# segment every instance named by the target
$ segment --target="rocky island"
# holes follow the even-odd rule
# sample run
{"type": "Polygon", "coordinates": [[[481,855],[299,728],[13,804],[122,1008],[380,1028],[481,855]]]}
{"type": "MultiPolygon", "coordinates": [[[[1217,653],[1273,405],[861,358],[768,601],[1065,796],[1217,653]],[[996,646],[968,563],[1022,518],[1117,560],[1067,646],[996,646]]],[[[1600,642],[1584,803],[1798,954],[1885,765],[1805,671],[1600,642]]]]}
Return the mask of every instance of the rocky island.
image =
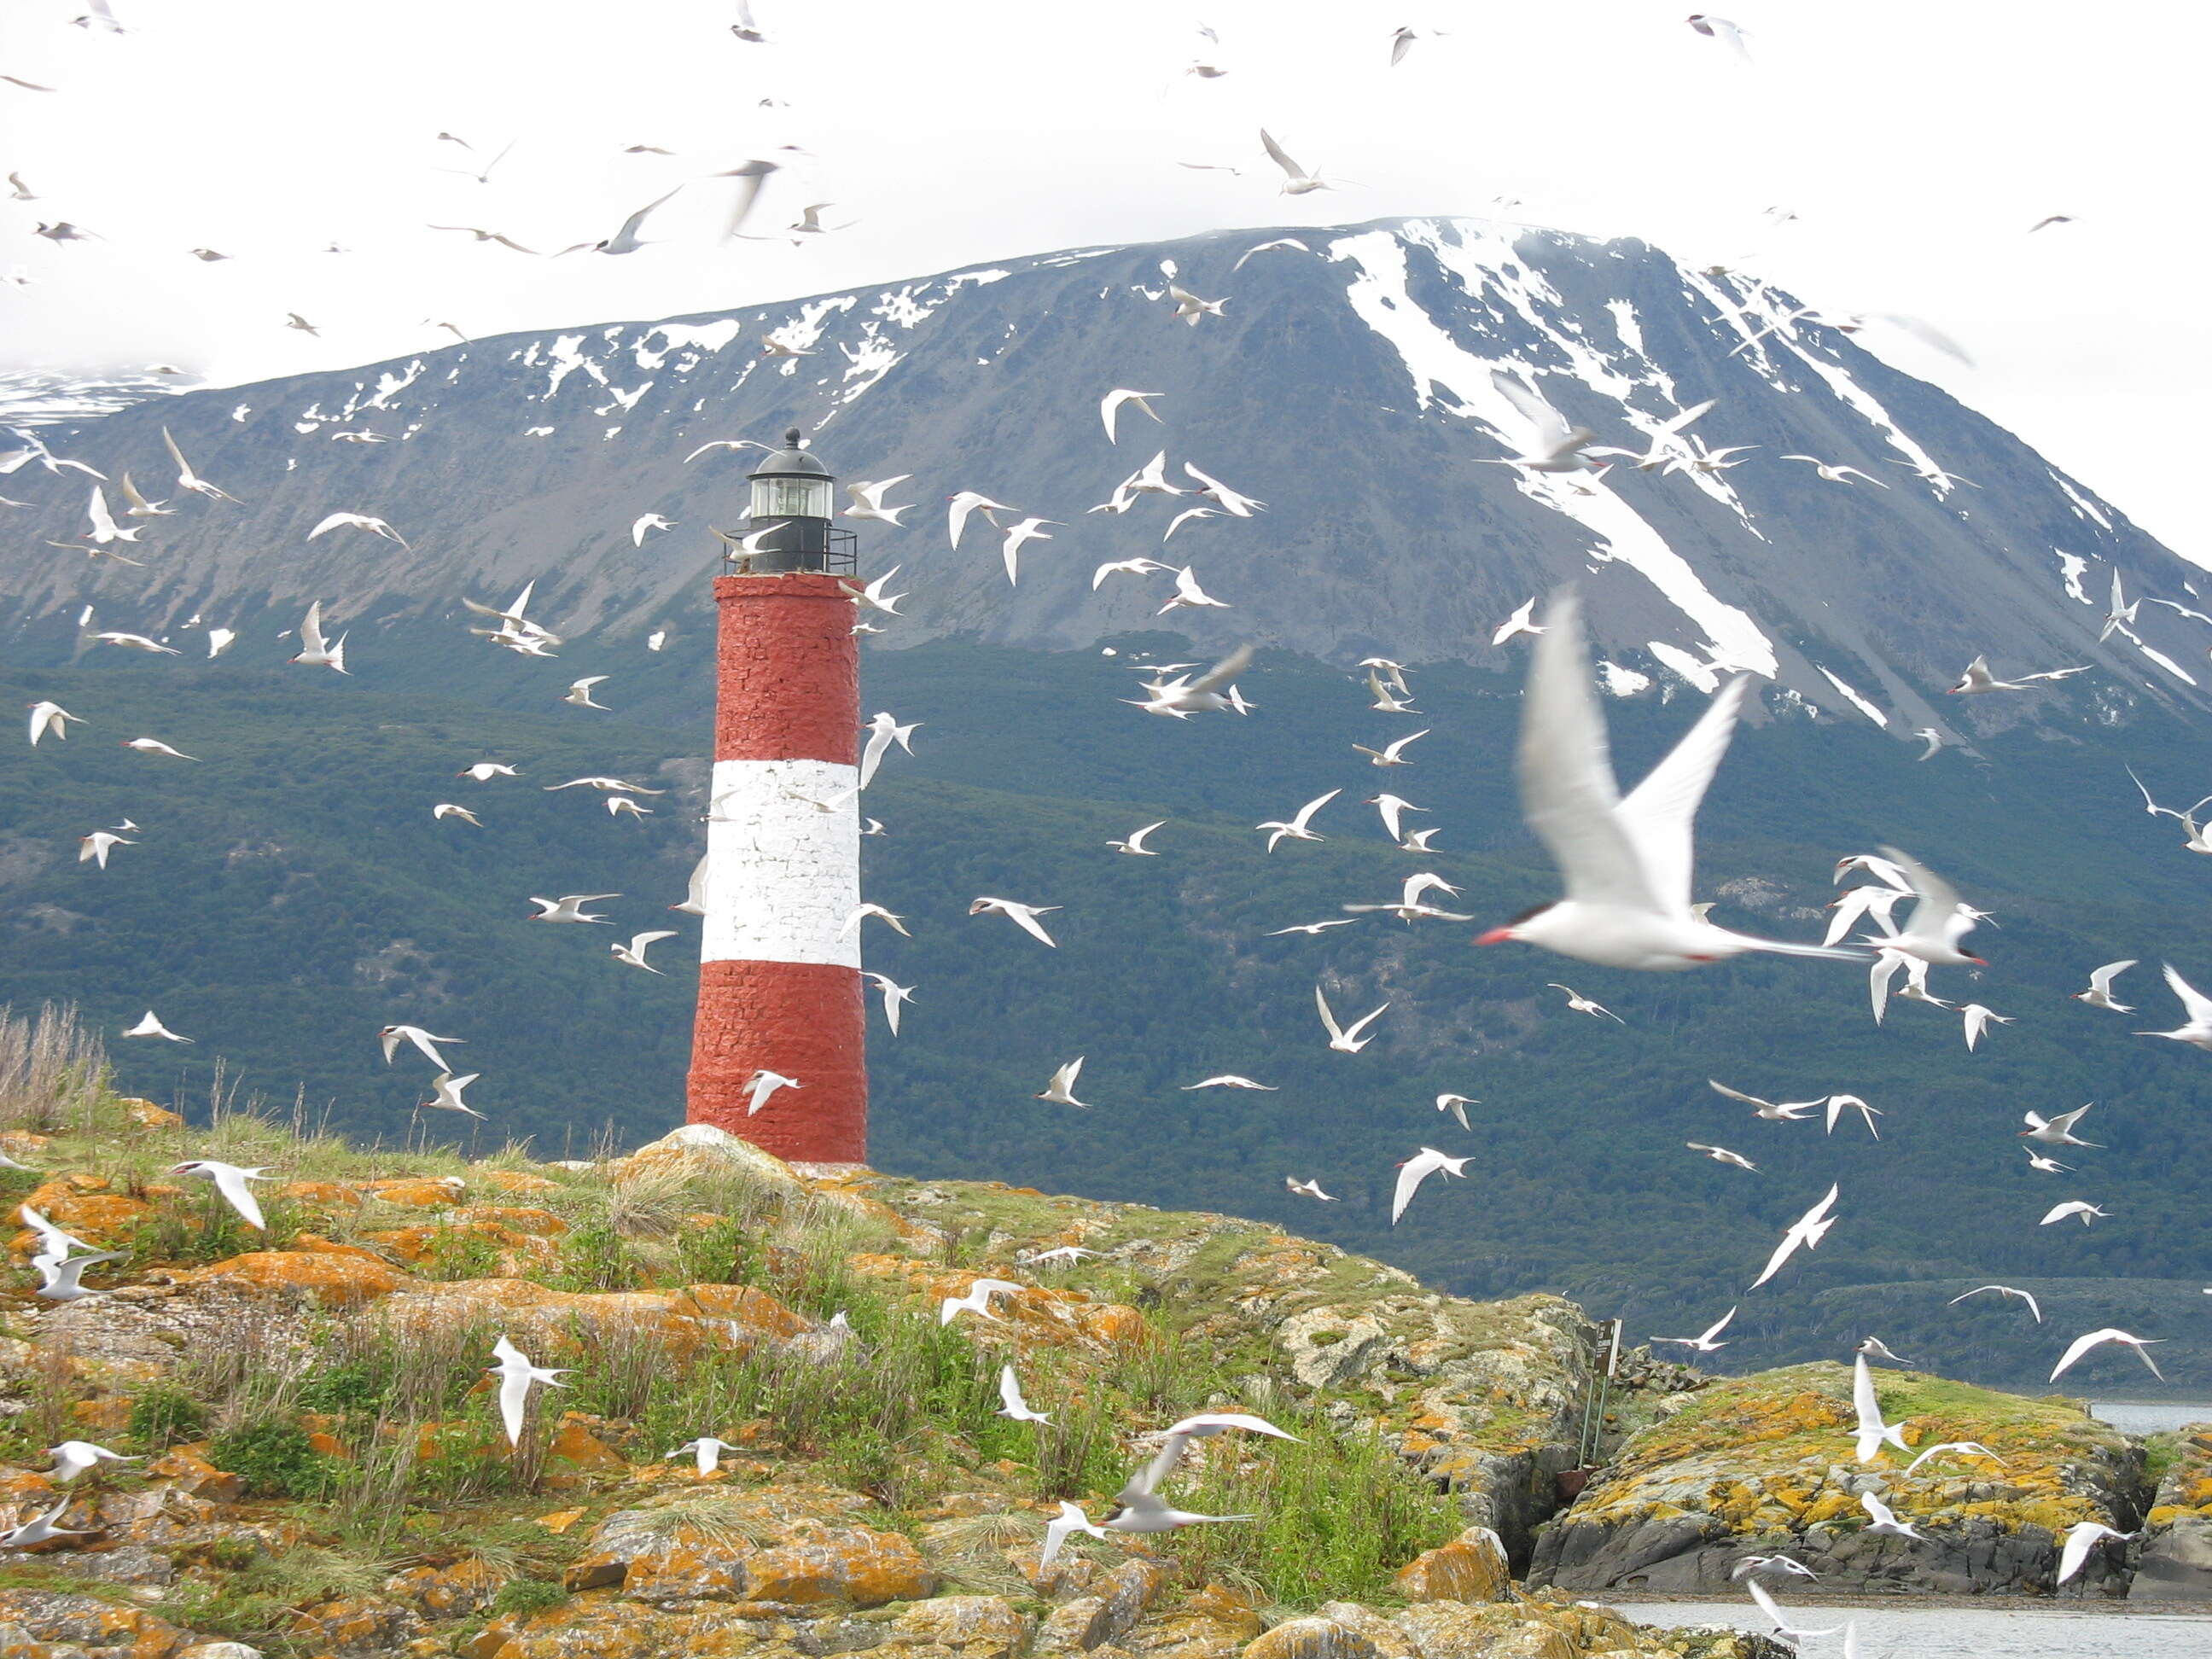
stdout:
{"type": "MultiPolygon", "coordinates": [[[[1884,1402],[1916,1441],[1979,1439],[2008,1467],[1933,1462],[1887,1489],[1936,1543],[1905,1553],[1856,1529],[1846,1372],[1828,1364],[1719,1380],[1638,1358],[1607,1408],[1603,1467],[1562,1513],[1601,1352],[1600,1327],[1558,1297],[1477,1303],[1432,1292],[1401,1271],[1252,1222],[974,1183],[802,1172],[712,1128],[686,1127],[624,1158],[566,1164],[365,1150],[245,1114],[192,1128],[163,1109],[90,1089],[5,1133],[7,1202],[119,1257],[86,1273],[94,1295],[56,1304],[14,1280],[0,1349],[0,1520],[52,1514],[64,1534],[0,1557],[0,1650],[47,1659],[377,1658],[563,1659],[880,1652],[902,1659],[1001,1659],[1091,1652],[1216,1659],[1552,1659],[1663,1654],[1753,1659],[1785,1651],[1760,1636],[1638,1626],[1581,1595],[1595,1589],[1717,1589],[1741,1553],[1787,1547],[1847,1587],[2050,1592],[2056,1530],[2087,1516],[2132,1530],[2154,1497],[2143,1449],[2058,1401],[2032,1401],[1904,1373],[1884,1375],[1884,1402]],[[1297,1438],[1224,1435],[1200,1442],[1174,1487],[1178,1506],[1255,1520],[1141,1537],[1075,1534],[1049,1565],[1041,1547],[1060,1499],[1103,1520],[1151,1431],[1203,1410],[1259,1413],[1297,1438]],[[486,1366],[503,1335],[561,1380],[532,1394],[520,1443],[509,1448],[486,1366]],[[257,1231],[204,1186],[167,1173],[190,1156],[268,1167],[257,1231]],[[125,1455],[64,1483],[45,1449],[71,1439],[125,1455]],[[983,1317],[939,1313],[986,1276],[1014,1285],[983,1317]],[[1011,1364],[1042,1423],[1002,1414],[999,1376],[1011,1364]],[[681,1449],[705,1435],[727,1443],[709,1473],[681,1449]]],[[[2205,1521],[2204,1443],[2191,1442],[2156,1497],[2168,1535],[2205,1521]]],[[[2090,1594],[2124,1594],[2134,1557],[2115,1547],[2092,1564],[2090,1594]]],[[[2166,1549],[2161,1583],[2191,1580],[2187,1552],[2166,1549]]]]}

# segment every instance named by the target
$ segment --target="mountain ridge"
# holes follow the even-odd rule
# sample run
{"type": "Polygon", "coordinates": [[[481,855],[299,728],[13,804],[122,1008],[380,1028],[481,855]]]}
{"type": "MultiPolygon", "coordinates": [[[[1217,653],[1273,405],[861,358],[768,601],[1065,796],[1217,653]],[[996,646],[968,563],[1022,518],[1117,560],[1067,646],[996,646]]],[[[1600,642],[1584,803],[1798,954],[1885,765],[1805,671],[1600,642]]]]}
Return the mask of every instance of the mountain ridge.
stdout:
{"type": "MultiPolygon", "coordinates": [[[[56,562],[40,543],[77,535],[81,479],[46,489],[34,537],[0,562],[0,621],[26,648],[59,653],[80,605],[154,631],[219,607],[228,625],[316,599],[381,638],[458,616],[459,598],[540,583],[539,606],[556,628],[615,647],[659,625],[697,625],[717,548],[706,527],[742,516],[742,457],[683,458],[708,441],[806,428],[844,478],[911,472],[917,504],[907,526],[864,526],[866,570],[902,566],[908,618],[878,649],[947,637],[1060,650],[1147,624],[1164,593],[1131,577],[1088,586],[1091,566],[1135,555],[1190,561],[1229,611],[1178,616],[1201,647],[1249,639],[1341,662],[1368,655],[1505,663],[1488,633],[1523,598],[1578,574],[1619,684],[1713,681],[1731,665],[1754,668],[1831,714],[1959,735],[2033,714],[2043,698],[1981,699],[1971,712],[1939,696],[1969,657],[1991,651],[2002,673],[2093,663],[2097,719],[2147,699],[2203,712],[2212,693],[2185,665],[2206,642],[2182,611],[2152,606],[2130,633],[2095,644],[2108,564],[2139,591],[2196,610],[2197,572],[1998,428],[1744,278],[1685,269],[1651,247],[1462,221],[1397,220],[1300,234],[1300,246],[1251,255],[1266,230],[1083,249],[731,312],[503,336],[371,366],[169,398],[89,424],[73,442],[94,465],[160,477],[158,426],[170,424],[199,471],[247,499],[157,521],[145,571],[56,562]],[[1526,439],[1489,377],[1504,368],[1614,444],[1639,447],[1682,405],[1720,398],[1697,431],[1713,444],[1754,442],[1746,467],[1659,477],[1619,467],[1601,483],[1492,465],[1526,439]],[[1190,524],[1163,547],[1156,507],[1104,519],[1086,512],[1154,447],[1222,480],[1271,510],[1190,524]],[[948,551],[931,504],[971,487],[1059,521],[1010,587],[985,526],[948,551]],[[1118,450],[1098,425],[1096,398],[1117,384],[1162,392],[1160,428],[1125,408],[1118,450]],[[304,534],[338,507],[388,518],[414,548],[304,534]],[[1163,297],[1170,279],[1230,301],[1194,330],[1173,322],[1163,297]],[[1824,483],[1784,453],[1855,465],[1885,485],[1824,483]],[[679,520],[679,530],[633,545],[629,520],[650,510],[679,520]],[[770,334],[810,356],[771,358],[738,350],[770,334]],[[1930,485],[1917,472],[1945,466],[1975,485],[1930,485]]],[[[392,644],[410,674],[477,672],[437,647],[392,644]]]]}

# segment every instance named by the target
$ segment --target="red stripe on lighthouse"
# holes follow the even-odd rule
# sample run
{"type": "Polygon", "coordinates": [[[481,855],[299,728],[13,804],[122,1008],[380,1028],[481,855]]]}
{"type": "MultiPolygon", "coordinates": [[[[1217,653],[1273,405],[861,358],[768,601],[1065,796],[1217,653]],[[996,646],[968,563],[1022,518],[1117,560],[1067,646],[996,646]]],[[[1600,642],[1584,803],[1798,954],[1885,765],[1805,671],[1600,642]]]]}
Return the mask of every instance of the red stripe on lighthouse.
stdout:
{"type": "Polygon", "coordinates": [[[794,1162],[860,1163],[866,1157],[865,1014],[857,936],[844,926],[859,898],[858,657],[850,599],[837,578],[809,573],[716,579],[719,617],[716,750],[710,808],[701,976],[689,1089],[689,1121],[712,1123],[794,1162]],[[775,1091],[757,1113],[750,1112],[751,1079],[766,1070],[797,1082],[775,1091]]]}

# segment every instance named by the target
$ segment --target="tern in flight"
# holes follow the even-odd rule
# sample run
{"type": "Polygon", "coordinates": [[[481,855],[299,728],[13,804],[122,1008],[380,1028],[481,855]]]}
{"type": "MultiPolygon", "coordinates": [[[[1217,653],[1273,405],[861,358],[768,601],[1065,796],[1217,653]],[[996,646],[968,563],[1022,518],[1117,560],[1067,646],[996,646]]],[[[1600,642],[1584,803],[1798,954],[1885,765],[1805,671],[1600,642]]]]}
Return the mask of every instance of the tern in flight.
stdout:
{"type": "Polygon", "coordinates": [[[1649,1340],[1684,1346],[1701,1353],[1713,1352],[1728,1345],[1715,1339],[1732,1321],[1738,1309],[1732,1306],[1722,1318],[1695,1337],[1652,1337],[1649,1340]]]}
{"type": "Polygon", "coordinates": [[[1729,740],[1752,678],[1743,674],[1724,685],[1692,729],[1627,797],[1619,796],[1583,634],[1578,599],[1565,590],[1547,606],[1546,630],[1533,647],[1516,768],[1525,817],[1561,872],[1565,896],[1478,936],[1478,945],[1522,941],[1599,965],[1651,970],[1682,970],[1756,951],[1863,961],[1858,952],[1751,938],[1714,926],[1691,909],[1695,813],[1729,740]]]}
{"type": "Polygon", "coordinates": [[[2125,959],[2105,964],[2091,971],[2089,988],[2072,995],[2072,1000],[2083,1001],[2089,1006],[2112,1012],[2125,1013],[2135,1012],[2132,1006],[2119,1004],[2114,1000],[2112,993],[2112,982],[2121,973],[2136,964],[2136,959],[2125,959]]]}
{"type": "Polygon", "coordinates": [[[1815,1249],[1836,1223],[1828,1212],[1838,1199],[1839,1188],[1833,1184],[1822,1200],[1796,1221],[1793,1223],[1774,1250],[1763,1270],[1750,1288],[1755,1289],[1769,1281],[1800,1248],[1815,1249]]]}
{"type": "Polygon", "coordinates": [[[1954,1305],[1972,1297],[1986,1292],[1995,1292],[2005,1297],[2021,1300],[2026,1304],[2039,1324],[2043,1319],[2038,1300],[2031,1292],[2001,1285],[1991,1284],[1977,1287],[1951,1299],[1948,1305],[1954,1305]]]}
{"type": "Polygon", "coordinates": [[[2142,1339],[2117,1328],[2106,1328],[2086,1334],[2075,1339],[2069,1346],[2051,1374],[2049,1380],[2054,1381],[2094,1348],[2110,1342],[2131,1346],[2153,1375],[2163,1382],[2163,1376],[2145,1350],[2148,1345],[2165,1339],[2142,1339]]]}
{"type": "Polygon", "coordinates": [[[1387,1001],[1346,1028],[1340,1025],[1327,1000],[1322,987],[1316,984],[1315,996],[1320,1017],[1329,1036],[1328,1048],[1333,1051],[1355,1054],[1374,1040],[1372,1036],[1360,1035],[1391,1006],[1387,1001]]]}
{"type": "Polygon", "coordinates": [[[1430,1176],[1442,1170],[1449,1176],[1463,1178],[1464,1167],[1471,1157],[1453,1158],[1432,1149],[1422,1147],[1416,1157],[1401,1164],[1394,1194],[1391,1222],[1395,1226],[1418,1189],[1430,1176]]]}

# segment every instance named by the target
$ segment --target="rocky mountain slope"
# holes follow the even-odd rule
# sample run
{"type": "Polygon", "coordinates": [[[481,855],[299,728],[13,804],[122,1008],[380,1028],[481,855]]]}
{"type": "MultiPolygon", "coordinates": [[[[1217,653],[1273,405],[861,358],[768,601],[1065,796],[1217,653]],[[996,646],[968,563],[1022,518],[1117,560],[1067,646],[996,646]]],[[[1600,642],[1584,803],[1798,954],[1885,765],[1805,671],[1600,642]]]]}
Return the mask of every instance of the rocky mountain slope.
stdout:
{"type": "MultiPolygon", "coordinates": [[[[70,446],[101,471],[165,478],[160,427],[243,506],[195,500],[148,530],[143,570],[56,555],[46,541],[78,539],[87,480],[39,475],[0,570],[0,611],[23,647],[61,650],[88,599],[111,624],[156,632],[200,611],[236,623],[319,599],[357,629],[385,636],[386,672],[424,681],[477,675],[442,645],[460,596],[508,593],[535,579],[546,621],[614,650],[658,626],[701,624],[715,525],[742,515],[744,451],[686,459],[702,443],[807,428],[846,479],[913,475],[890,498],[916,502],[904,528],[864,524],[868,571],[901,565],[911,620],[886,646],[957,634],[1030,647],[1076,647],[1147,622],[1167,596],[1159,580],[1089,580],[1101,562],[1171,553],[1233,610],[1179,615],[1202,647],[1245,638],[1343,661],[1369,654],[1502,665],[1490,630],[1527,596],[1578,574],[1620,689],[1656,673],[1711,685],[1719,665],[1752,666],[1822,708],[1906,730],[1964,716],[1936,692],[1980,651],[2007,672],[2094,662],[2105,700],[2203,707],[2202,620],[2155,605],[2105,647],[2094,641],[2112,569],[2138,592],[2196,611],[2195,572],[2003,431],[1741,276],[1686,270],[1652,247],[1465,221],[1401,220],[1276,239],[1259,231],[1066,253],[727,313],[481,340],[392,363],[167,399],[98,422],[70,446]],[[1505,368],[1611,444],[1643,450],[1662,421],[1707,398],[1719,404],[1693,431],[1709,446],[1753,445],[1732,471],[1668,476],[1620,466],[1600,484],[1497,465],[1534,436],[1492,380],[1505,368]],[[1181,488],[1185,461],[1269,507],[1261,516],[1198,520],[1161,547],[1162,527],[1195,497],[1145,496],[1126,516],[1088,513],[1157,449],[1181,488]],[[936,504],[973,488],[1060,523],[1010,588],[987,526],[948,552],[936,504]],[[307,529],[341,508],[388,519],[409,547],[348,532],[306,544],[307,529]],[[1098,399],[1116,386],[1159,393],[1160,423],[1125,407],[1117,448],[1100,427],[1098,399]],[[1173,320],[1169,283],[1227,302],[1194,329],[1173,320]],[[1823,483],[1793,453],[1856,468],[1878,482],[1823,483]],[[651,510],[681,526],[634,546],[630,521],[651,510]],[[802,356],[763,356],[767,337],[802,356]]],[[[1975,719],[2015,719],[2026,699],[1981,701],[1975,719]]]]}

